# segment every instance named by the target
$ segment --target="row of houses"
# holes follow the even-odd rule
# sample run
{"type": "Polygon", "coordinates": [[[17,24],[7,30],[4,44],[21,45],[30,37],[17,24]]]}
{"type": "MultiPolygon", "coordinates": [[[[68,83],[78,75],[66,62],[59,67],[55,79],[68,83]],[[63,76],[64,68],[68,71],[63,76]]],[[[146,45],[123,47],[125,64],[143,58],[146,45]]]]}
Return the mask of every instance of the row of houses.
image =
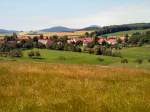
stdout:
{"type": "MultiPolygon", "coordinates": [[[[104,42],[106,42],[111,45],[113,45],[117,44],[118,39],[120,39],[123,43],[125,41],[125,37],[120,37],[112,36],[110,37],[106,37],[108,38],[102,37],[98,37],[97,40],[98,43],[101,44],[104,42]]],[[[82,39],[76,38],[70,39],[69,38],[68,43],[77,43],[78,41],[82,41],[83,42],[83,46],[85,46],[89,43],[93,42],[93,38],[89,37],[85,37],[87,38],[80,38],[82,39]]]]}
{"type": "MultiPolygon", "coordinates": [[[[45,45],[49,45],[53,43],[53,41],[49,38],[47,36],[43,36],[43,38],[40,38],[40,35],[31,35],[33,36],[29,35],[24,35],[26,36],[20,35],[22,36],[19,35],[17,39],[18,43],[19,42],[22,40],[26,40],[33,39],[35,37],[39,38],[38,39],[38,43],[39,42],[45,45]]],[[[106,42],[111,45],[113,45],[117,44],[117,40],[120,39],[123,41],[125,41],[125,37],[121,37],[111,36],[106,38],[104,37],[98,37],[97,40],[98,43],[101,44],[104,42],[106,42]]],[[[68,38],[67,42],[68,44],[82,42],[83,44],[83,46],[85,46],[89,43],[93,42],[93,38],[91,37],[87,37],[83,38],[68,38]]],[[[1,42],[5,40],[1,38],[0,41],[1,42]]]]}

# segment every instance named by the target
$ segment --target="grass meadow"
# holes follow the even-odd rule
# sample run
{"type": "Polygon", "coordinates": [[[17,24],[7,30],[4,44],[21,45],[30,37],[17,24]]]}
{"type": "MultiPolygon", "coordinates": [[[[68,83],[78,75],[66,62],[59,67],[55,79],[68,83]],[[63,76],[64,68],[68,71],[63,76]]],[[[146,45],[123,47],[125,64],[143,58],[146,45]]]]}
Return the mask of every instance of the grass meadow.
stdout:
{"type": "Polygon", "coordinates": [[[65,52],[61,51],[55,51],[43,49],[32,49],[35,51],[40,51],[41,55],[41,59],[30,59],[27,54],[32,50],[26,50],[22,53],[25,55],[21,58],[0,58],[0,112],[149,112],[150,110],[150,68],[150,64],[147,59],[150,59],[150,46],[139,47],[127,48],[120,51],[122,54],[123,58],[127,58],[130,62],[127,64],[121,64],[121,58],[116,57],[98,56],[90,54],[84,53],[65,52]],[[143,59],[144,62],[141,65],[135,62],[136,59],[143,59]],[[100,59],[104,59],[104,61],[100,61],[100,59]]]}
{"type": "Polygon", "coordinates": [[[33,59],[28,57],[28,52],[32,51],[31,50],[27,50],[23,51],[24,56],[21,58],[13,58],[7,57],[9,58],[1,57],[0,56],[0,60],[4,60],[24,62],[40,62],[64,64],[85,64],[94,65],[111,66],[124,66],[136,68],[145,68],[150,69],[150,62],[147,61],[150,59],[150,47],[149,45],[145,45],[147,46],[139,47],[125,48],[121,50],[120,51],[122,55],[123,59],[128,59],[129,63],[127,64],[121,64],[121,62],[122,58],[116,57],[104,56],[100,56],[92,54],[84,53],[80,53],[64,51],[59,51],[44,49],[31,49],[34,51],[39,51],[41,54],[41,59],[33,59]],[[138,62],[134,62],[138,59],[142,59],[143,61],[143,63],[141,64],[136,63],[138,62]],[[103,61],[100,60],[102,59],[103,61]]]}
{"type": "Polygon", "coordinates": [[[141,69],[121,67],[107,67],[96,65],[58,64],[52,64],[36,62],[20,62],[4,61],[0,61],[0,112],[150,112],[150,88],[150,71],[145,69],[141,69]]]}

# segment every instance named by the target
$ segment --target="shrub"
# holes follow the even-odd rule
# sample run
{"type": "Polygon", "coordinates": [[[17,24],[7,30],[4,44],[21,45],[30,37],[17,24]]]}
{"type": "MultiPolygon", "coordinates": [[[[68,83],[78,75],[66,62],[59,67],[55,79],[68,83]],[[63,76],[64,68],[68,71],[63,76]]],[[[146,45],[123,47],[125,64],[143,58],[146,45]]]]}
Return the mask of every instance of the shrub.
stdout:
{"type": "Polygon", "coordinates": [[[123,59],[122,58],[121,63],[126,64],[128,63],[128,59],[123,59]]]}
{"type": "Polygon", "coordinates": [[[31,58],[35,56],[35,55],[34,51],[30,51],[28,54],[29,57],[31,58]]]}
{"type": "Polygon", "coordinates": [[[36,57],[40,57],[41,55],[39,51],[36,51],[35,54],[36,57]]]}
{"type": "Polygon", "coordinates": [[[148,59],[149,64],[150,63],[150,59],[148,59]]]}
{"type": "Polygon", "coordinates": [[[0,52],[0,56],[3,57],[8,57],[9,56],[9,52],[0,52]]]}
{"type": "Polygon", "coordinates": [[[39,51],[30,51],[28,54],[29,57],[31,58],[35,58],[36,59],[37,58],[38,60],[41,55],[39,51]]]}
{"type": "Polygon", "coordinates": [[[82,51],[80,47],[77,47],[75,48],[76,52],[81,52],[82,51]]]}
{"type": "Polygon", "coordinates": [[[108,49],[103,49],[102,52],[103,55],[108,56],[112,56],[112,50],[108,49]]]}
{"type": "Polygon", "coordinates": [[[116,51],[112,53],[112,56],[115,57],[120,57],[121,59],[122,55],[121,53],[122,52],[116,51]]]}
{"type": "Polygon", "coordinates": [[[64,46],[64,50],[67,51],[77,52],[76,49],[76,47],[72,44],[65,44],[64,46]]]}
{"type": "Polygon", "coordinates": [[[29,49],[33,48],[33,44],[32,41],[27,41],[23,44],[23,48],[29,49]]]}
{"type": "Polygon", "coordinates": [[[94,49],[94,54],[97,55],[101,55],[102,54],[101,50],[99,46],[95,46],[94,49]]]}
{"type": "Polygon", "coordinates": [[[36,47],[39,48],[43,49],[47,47],[43,44],[39,42],[38,43],[36,47]]]}
{"type": "Polygon", "coordinates": [[[9,55],[12,57],[22,57],[23,55],[21,51],[22,50],[13,50],[9,52],[9,55]]]}
{"type": "Polygon", "coordinates": [[[91,48],[87,49],[87,50],[89,54],[93,54],[94,52],[95,51],[91,48]]]}
{"type": "Polygon", "coordinates": [[[67,44],[65,44],[64,49],[64,51],[68,51],[68,49],[69,45],[67,44]]]}
{"type": "Polygon", "coordinates": [[[95,43],[93,42],[89,43],[87,45],[88,48],[93,48],[95,45],[95,43]]]}
{"type": "Polygon", "coordinates": [[[100,57],[99,56],[98,61],[103,62],[104,60],[104,59],[100,57]]]}
{"type": "Polygon", "coordinates": [[[137,64],[142,64],[143,62],[143,60],[141,59],[137,59],[135,62],[139,63],[137,64]]]}

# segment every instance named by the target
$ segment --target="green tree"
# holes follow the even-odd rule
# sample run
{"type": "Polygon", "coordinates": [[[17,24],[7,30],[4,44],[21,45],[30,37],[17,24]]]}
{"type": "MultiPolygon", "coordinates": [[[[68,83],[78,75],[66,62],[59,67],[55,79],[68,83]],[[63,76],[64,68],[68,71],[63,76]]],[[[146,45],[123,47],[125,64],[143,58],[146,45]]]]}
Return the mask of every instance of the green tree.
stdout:
{"type": "Polygon", "coordinates": [[[89,37],[90,36],[89,32],[86,32],[85,35],[85,37],[89,37]]]}
{"type": "Polygon", "coordinates": [[[15,34],[14,32],[12,37],[15,39],[19,38],[18,37],[16,33],[15,34]]]}
{"type": "Polygon", "coordinates": [[[21,50],[18,50],[14,49],[16,50],[11,50],[9,54],[11,57],[22,57],[23,55],[21,50]]]}

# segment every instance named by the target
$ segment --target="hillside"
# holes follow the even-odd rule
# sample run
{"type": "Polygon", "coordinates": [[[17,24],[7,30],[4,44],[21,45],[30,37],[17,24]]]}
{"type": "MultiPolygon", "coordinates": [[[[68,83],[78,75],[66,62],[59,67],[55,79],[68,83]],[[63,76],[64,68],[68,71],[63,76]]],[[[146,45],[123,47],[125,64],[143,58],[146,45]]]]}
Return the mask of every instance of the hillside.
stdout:
{"type": "Polygon", "coordinates": [[[32,51],[30,50],[26,50],[22,53],[24,53],[24,57],[20,58],[10,58],[0,57],[0,60],[5,60],[27,62],[40,62],[64,64],[89,64],[94,65],[111,66],[123,66],[135,68],[143,68],[150,69],[150,64],[148,61],[149,58],[150,60],[150,52],[146,52],[149,50],[150,50],[150,46],[145,46],[141,47],[137,47],[129,48],[125,48],[120,51],[124,59],[128,59],[129,63],[127,64],[121,64],[121,61],[122,59],[118,57],[105,56],[93,55],[95,54],[80,53],[64,51],[56,51],[44,49],[33,49],[34,51],[38,51],[42,54],[41,59],[32,59],[28,57],[28,52],[32,51]],[[142,59],[143,61],[143,63],[141,64],[139,64],[135,61],[138,59],[142,59]],[[102,59],[103,61],[100,60],[102,59]]]}
{"type": "Polygon", "coordinates": [[[74,29],[73,29],[61,26],[57,26],[55,27],[50,28],[39,30],[42,32],[71,32],[76,30],[74,29]]]}
{"type": "Polygon", "coordinates": [[[0,29],[0,34],[13,34],[11,33],[16,32],[18,31],[12,30],[10,30],[0,29]]]}
{"type": "Polygon", "coordinates": [[[78,30],[81,31],[86,31],[84,30],[89,31],[96,31],[100,29],[101,27],[97,25],[91,25],[91,26],[80,29],[78,30]]]}
{"type": "Polygon", "coordinates": [[[148,31],[150,31],[150,29],[145,29],[143,30],[137,30],[123,31],[114,33],[104,34],[107,36],[122,36],[127,35],[125,34],[132,35],[134,33],[139,32],[140,33],[144,33],[148,31]]]}
{"type": "Polygon", "coordinates": [[[138,30],[143,30],[150,29],[150,23],[136,23],[132,24],[128,24],[118,25],[105,26],[96,31],[96,35],[100,35],[98,36],[112,33],[114,33],[125,31],[138,30]]]}

